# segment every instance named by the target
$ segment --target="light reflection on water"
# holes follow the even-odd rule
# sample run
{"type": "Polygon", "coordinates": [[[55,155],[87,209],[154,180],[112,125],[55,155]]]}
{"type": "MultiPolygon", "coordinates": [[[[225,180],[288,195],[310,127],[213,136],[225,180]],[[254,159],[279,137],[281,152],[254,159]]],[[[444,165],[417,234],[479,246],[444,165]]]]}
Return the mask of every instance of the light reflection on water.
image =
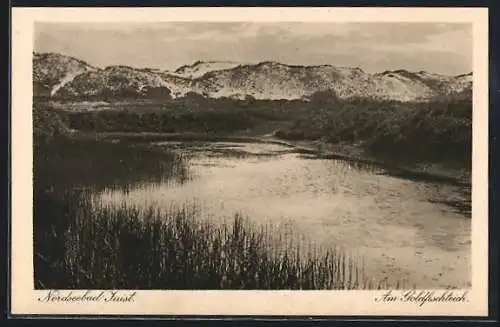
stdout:
{"type": "Polygon", "coordinates": [[[344,246],[367,257],[371,265],[366,268],[370,274],[409,280],[427,287],[452,285],[466,286],[468,282],[470,247],[470,219],[435,200],[460,199],[462,193],[458,187],[417,182],[382,174],[383,170],[374,166],[339,160],[316,159],[312,160],[296,153],[289,147],[272,144],[238,144],[223,142],[210,144],[162,143],[163,147],[181,153],[188,158],[190,180],[170,180],[159,183],[140,183],[129,186],[126,191],[118,189],[106,189],[98,195],[101,202],[107,205],[119,205],[123,203],[140,206],[155,205],[166,209],[186,203],[196,203],[200,207],[204,219],[230,219],[238,212],[250,218],[253,222],[282,224],[286,221],[291,222],[293,228],[306,235],[317,244],[327,246],[344,246]]]}

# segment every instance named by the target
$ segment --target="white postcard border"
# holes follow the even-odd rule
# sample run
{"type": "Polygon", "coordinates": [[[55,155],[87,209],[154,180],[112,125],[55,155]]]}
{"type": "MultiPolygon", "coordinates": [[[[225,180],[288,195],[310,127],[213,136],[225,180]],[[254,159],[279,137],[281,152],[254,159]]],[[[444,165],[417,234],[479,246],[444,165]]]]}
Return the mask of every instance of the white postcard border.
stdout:
{"type": "Polygon", "coordinates": [[[12,157],[11,282],[11,314],[59,314],[194,315],[405,315],[411,316],[434,315],[487,316],[488,294],[488,75],[488,12],[486,8],[12,8],[12,157]],[[411,303],[388,303],[374,301],[386,291],[138,291],[133,303],[49,303],[37,300],[46,296],[48,291],[35,291],[33,279],[33,246],[32,210],[33,204],[32,165],[32,72],[33,26],[35,21],[58,22],[113,22],[207,21],[298,21],[375,22],[469,22],[473,24],[473,109],[472,234],[472,287],[467,296],[469,302],[453,303],[428,303],[422,306],[411,303]]]}

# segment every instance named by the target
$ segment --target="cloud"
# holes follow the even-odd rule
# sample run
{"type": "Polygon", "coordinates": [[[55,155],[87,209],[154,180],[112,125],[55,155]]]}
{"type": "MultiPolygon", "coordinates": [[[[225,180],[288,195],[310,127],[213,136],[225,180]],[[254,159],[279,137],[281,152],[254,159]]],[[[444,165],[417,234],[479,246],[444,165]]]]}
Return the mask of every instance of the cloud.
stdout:
{"type": "Polygon", "coordinates": [[[453,31],[464,28],[463,24],[443,23],[439,24],[423,23],[359,23],[357,24],[352,24],[352,29],[347,37],[357,41],[364,41],[375,40],[379,43],[385,44],[414,43],[424,42],[430,37],[434,35],[453,31]]]}
{"type": "Polygon", "coordinates": [[[200,60],[228,60],[250,62],[273,60],[291,64],[329,64],[347,66],[358,66],[368,71],[382,71],[393,67],[410,69],[414,67],[431,71],[447,73],[462,73],[472,70],[472,25],[455,23],[338,23],[320,22],[314,23],[296,22],[264,23],[238,22],[169,22],[165,23],[132,24],[114,23],[84,24],[80,23],[50,24],[36,24],[35,51],[52,51],[66,53],[100,66],[119,64],[174,69],[178,66],[200,60]]]}
{"type": "Polygon", "coordinates": [[[168,42],[175,41],[202,41],[207,40],[221,42],[234,42],[240,39],[244,39],[260,37],[264,37],[270,35],[279,36],[279,34],[284,32],[283,27],[276,23],[261,24],[247,23],[187,23],[183,32],[184,33],[172,34],[167,35],[161,39],[168,42]]]}

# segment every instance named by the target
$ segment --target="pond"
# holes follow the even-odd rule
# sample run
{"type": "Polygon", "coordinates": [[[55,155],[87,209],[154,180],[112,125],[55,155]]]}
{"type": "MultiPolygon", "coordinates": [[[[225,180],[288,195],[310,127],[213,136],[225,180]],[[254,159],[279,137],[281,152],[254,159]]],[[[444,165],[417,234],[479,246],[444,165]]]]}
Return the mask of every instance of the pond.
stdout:
{"type": "Polygon", "coordinates": [[[470,202],[470,188],[437,182],[419,181],[393,176],[380,167],[342,160],[317,158],[312,155],[302,154],[293,147],[279,144],[215,142],[204,143],[190,142],[157,142],[152,145],[177,154],[187,165],[187,178],[155,180],[147,177],[147,172],[134,172],[134,175],[146,177],[129,181],[119,187],[111,185],[95,192],[99,200],[110,206],[126,204],[146,207],[152,205],[166,209],[188,203],[196,203],[201,209],[202,219],[227,220],[240,213],[256,224],[272,224],[289,228],[309,242],[325,247],[342,246],[355,255],[363,258],[366,275],[378,280],[401,281],[420,288],[466,287],[470,285],[471,231],[470,211],[458,210],[454,204],[470,202]]]}

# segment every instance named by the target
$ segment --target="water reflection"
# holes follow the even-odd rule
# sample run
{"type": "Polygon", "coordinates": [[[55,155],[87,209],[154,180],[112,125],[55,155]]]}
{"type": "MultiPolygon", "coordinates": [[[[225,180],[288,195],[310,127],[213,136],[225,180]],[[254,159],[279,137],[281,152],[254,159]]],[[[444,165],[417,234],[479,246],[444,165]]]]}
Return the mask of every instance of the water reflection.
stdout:
{"type": "MultiPolygon", "coordinates": [[[[452,186],[441,186],[430,183],[416,183],[411,180],[398,178],[385,174],[386,170],[376,165],[353,160],[331,159],[313,159],[309,156],[292,152],[290,148],[271,144],[235,144],[226,142],[213,144],[203,143],[192,144],[178,143],[164,143],[160,145],[184,159],[175,162],[183,163],[181,173],[172,174],[167,178],[156,182],[143,181],[128,184],[121,192],[108,187],[101,194],[102,201],[109,204],[124,203],[139,205],[155,204],[167,208],[172,205],[192,201],[200,202],[206,215],[223,219],[231,218],[235,212],[242,212],[257,221],[268,221],[287,219],[299,222],[306,229],[313,229],[321,235],[325,226],[339,229],[354,228],[358,230],[355,234],[368,240],[375,230],[369,228],[373,224],[380,226],[390,224],[398,226],[408,224],[415,230],[431,230],[424,235],[426,241],[442,247],[448,246],[433,240],[442,232],[429,228],[444,216],[448,231],[446,243],[454,242],[455,226],[462,229],[462,224],[453,222],[465,212],[455,212],[446,207],[452,201],[467,201],[460,197],[460,190],[452,186]],[[230,151],[238,150],[237,155],[230,151]]],[[[329,238],[351,242],[338,235],[323,235],[325,239],[329,238]]],[[[460,230],[456,237],[463,237],[460,230]]],[[[355,242],[364,243],[363,239],[355,242]]]]}
{"type": "Polygon", "coordinates": [[[313,241],[315,245],[330,247],[342,246],[362,254],[370,264],[368,273],[373,276],[390,273],[396,280],[412,279],[428,286],[435,282],[442,286],[441,280],[422,272],[422,266],[428,271],[446,271],[447,277],[455,285],[466,284],[468,276],[462,272],[467,270],[470,247],[470,222],[467,210],[454,210],[470,200],[470,189],[454,185],[392,176],[389,168],[367,162],[329,157],[320,157],[286,146],[277,144],[220,142],[216,143],[163,142],[155,144],[147,151],[136,148],[106,147],[100,144],[70,145],[63,151],[65,157],[58,157],[58,153],[52,154],[49,168],[43,158],[38,158],[34,168],[44,172],[43,178],[37,173],[36,185],[59,183],[56,188],[63,190],[85,187],[94,190],[94,196],[102,205],[111,206],[132,205],[145,208],[152,205],[164,211],[194,203],[200,219],[229,221],[237,212],[251,219],[254,223],[288,229],[313,241]]]}
{"type": "Polygon", "coordinates": [[[161,143],[161,148],[174,154],[180,160],[172,160],[183,167],[169,177],[160,181],[129,182],[125,191],[107,187],[96,195],[106,205],[156,206],[165,210],[188,203],[196,203],[200,219],[228,221],[238,212],[259,225],[290,226],[283,222],[292,222],[294,232],[305,235],[317,245],[327,247],[343,246],[353,251],[358,251],[370,261],[369,273],[374,276],[387,273],[399,280],[412,279],[429,285],[443,283],[440,278],[420,272],[423,266],[428,271],[446,271],[448,280],[453,278],[453,284],[466,284],[469,276],[462,271],[467,271],[470,246],[470,219],[464,219],[465,212],[456,211],[448,205],[453,201],[467,201],[462,188],[453,185],[430,182],[420,182],[390,175],[387,169],[374,164],[336,158],[319,158],[295,151],[288,147],[271,144],[236,144],[228,143],[210,143],[161,143]]]}
{"type": "Polygon", "coordinates": [[[471,187],[460,187],[455,189],[452,191],[448,192],[447,196],[443,197],[432,197],[428,199],[429,202],[439,204],[445,205],[455,212],[460,214],[466,217],[471,218],[472,210],[471,187]]]}
{"type": "Polygon", "coordinates": [[[49,145],[41,144],[39,148],[34,148],[34,188],[41,191],[48,190],[60,190],[64,192],[74,189],[90,188],[98,191],[104,189],[121,189],[127,192],[141,184],[163,184],[171,180],[183,183],[191,179],[189,171],[189,159],[181,153],[175,153],[156,149],[145,149],[139,146],[134,147],[97,141],[76,141],[64,139],[56,139],[49,145]]]}
{"type": "MultiPolygon", "coordinates": [[[[295,200],[305,208],[310,207],[304,202],[313,203],[334,203],[344,196],[361,201],[366,202],[367,197],[379,197],[381,208],[385,210],[393,205],[392,200],[414,203],[425,201],[437,210],[447,212],[442,206],[448,206],[461,215],[470,216],[470,188],[452,186],[431,182],[416,183],[411,179],[403,179],[392,176],[388,170],[380,165],[367,162],[334,158],[318,160],[317,156],[298,153],[292,148],[275,144],[233,143],[229,142],[209,143],[162,142],[156,144],[172,155],[168,161],[157,161],[159,175],[147,171],[145,177],[139,168],[132,175],[140,180],[126,180],[122,183],[107,185],[105,195],[118,187],[124,195],[123,200],[132,202],[136,199],[155,199],[160,202],[182,201],[182,197],[199,199],[203,202],[215,203],[241,203],[245,209],[249,204],[252,208],[250,212],[258,211],[256,207],[261,205],[265,207],[281,205],[294,208],[291,201],[295,200]],[[400,189],[392,186],[399,185],[400,189]]],[[[119,193],[112,198],[120,198],[119,193]]]]}
{"type": "Polygon", "coordinates": [[[338,158],[338,156],[321,156],[310,154],[300,154],[299,157],[303,159],[320,160],[328,160],[340,169],[348,170],[365,171],[374,174],[386,174],[388,171],[379,165],[370,162],[366,162],[352,158],[338,158]]]}

